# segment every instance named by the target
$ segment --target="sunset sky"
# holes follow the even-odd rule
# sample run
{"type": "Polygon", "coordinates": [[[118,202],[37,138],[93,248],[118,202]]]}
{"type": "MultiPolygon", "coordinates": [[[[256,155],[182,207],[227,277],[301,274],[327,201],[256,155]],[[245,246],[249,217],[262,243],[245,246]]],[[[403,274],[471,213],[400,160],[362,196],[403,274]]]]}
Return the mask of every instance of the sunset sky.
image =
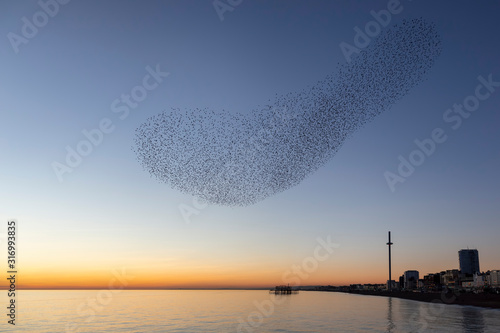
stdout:
{"type": "Polygon", "coordinates": [[[12,33],[22,36],[25,16],[30,22],[42,10],[37,1],[3,1],[0,5],[1,62],[0,67],[0,147],[2,162],[0,177],[0,270],[6,271],[6,222],[14,218],[18,223],[18,283],[21,288],[106,288],[125,274],[127,288],[160,288],[269,287],[297,280],[300,285],[367,283],[384,283],[387,279],[387,230],[393,231],[393,279],[410,269],[419,270],[421,275],[458,268],[458,249],[478,248],[481,271],[500,269],[500,176],[500,87],[494,88],[478,107],[455,130],[443,117],[446,111],[475,93],[479,76],[500,83],[500,2],[440,1],[400,1],[401,11],[391,17],[390,25],[418,16],[435,23],[442,38],[443,51],[425,80],[391,108],[352,136],[330,162],[295,187],[247,207],[201,206],[191,197],[153,179],[138,163],[132,147],[136,128],[148,118],[170,108],[189,109],[202,108],[247,113],[277,96],[313,85],[346,61],[339,45],[343,42],[353,44],[355,26],[361,28],[374,19],[369,12],[387,9],[388,1],[246,1],[219,15],[211,1],[72,1],[63,5],[24,43],[12,44],[12,33]],[[441,128],[448,138],[404,181],[391,190],[384,175],[387,171],[397,173],[400,155],[407,159],[417,147],[414,141],[428,139],[435,128],[441,128]],[[53,162],[65,163],[68,146],[74,150],[85,137],[82,131],[96,129],[106,117],[113,128],[72,171],[57,177],[53,162]],[[144,83],[145,76],[158,69],[164,73],[147,96],[127,113],[113,112],[115,101],[144,83]],[[319,238],[338,244],[321,262],[314,258],[319,238]],[[304,273],[293,273],[294,267],[316,260],[317,266],[304,273]],[[191,212],[187,220],[180,211],[191,212]]]}

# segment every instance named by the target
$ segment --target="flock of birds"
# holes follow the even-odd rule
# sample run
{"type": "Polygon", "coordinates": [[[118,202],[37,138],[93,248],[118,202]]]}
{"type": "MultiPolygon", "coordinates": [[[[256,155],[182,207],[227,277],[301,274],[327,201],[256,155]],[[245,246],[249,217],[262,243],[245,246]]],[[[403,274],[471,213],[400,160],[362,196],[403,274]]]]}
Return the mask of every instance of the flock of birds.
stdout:
{"type": "Polygon", "coordinates": [[[148,119],[136,129],[134,149],[138,160],[151,175],[177,189],[212,204],[231,206],[244,206],[253,204],[296,185],[331,159],[350,135],[390,107],[424,79],[424,75],[433,65],[441,50],[441,41],[434,25],[420,19],[413,19],[390,27],[349,63],[339,66],[335,72],[313,86],[298,93],[291,93],[277,98],[274,103],[253,111],[250,115],[235,114],[207,109],[172,110],[161,113],[148,119]]]}

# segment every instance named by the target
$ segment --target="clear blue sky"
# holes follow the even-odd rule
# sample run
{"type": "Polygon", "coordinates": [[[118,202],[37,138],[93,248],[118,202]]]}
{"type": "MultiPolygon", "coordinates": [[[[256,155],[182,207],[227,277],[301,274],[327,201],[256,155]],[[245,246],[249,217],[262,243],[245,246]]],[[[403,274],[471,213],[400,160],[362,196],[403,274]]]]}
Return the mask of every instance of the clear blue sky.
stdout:
{"type": "Polygon", "coordinates": [[[387,111],[353,135],[329,163],[297,186],[251,206],[239,208],[209,206],[200,210],[187,225],[179,211],[179,205],[192,205],[192,198],[154,180],[141,168],[132,149],[135,128],[148,118],[168,108],[205,108],[246,113],[280,94],[301,90],[332,73],[338,64],[346,62],[339,46],[341,42],[353,43],[354,29],[374,19],[369,12],[387,8],[387,1],[243,1],[221,21],[211,1],[72,1],[59,7],[58,12],[16,51],[7,37],[10,32],[22,36],[23,16],[33,23],[33,16],[42,9],[36,1],[3,1],[0,5],[1,64],[0,69],[0,150],[2,154],[0,222],[14,217],[20,222],[20,261],[42,270],[81,262],[81,270],[126,266],[132,270],[160,268],[166,282],[173,279],[170,275],[219,271],[221,282],[258,271],[254,281],[273,284],[293,264],[312,254],[318,236],[331,235],[341,247],[302,283],[384,282],[386,267],[386,230],[393,230],[395,275],[412,268],[425,273],[458,267],[458,249],[478,247],[482,269],[500,269],[498,236],[500,232],[500,134],[500,86],[455,130],[442,119],[445,111],[474,93],[480,75],[500,81],[499,2],[449,1],[401,1],[402,11],[391,18],[391,24],[420,16],[436,24],[442,37],[443,52],[425,81],[387,111]],[[397,172],[399,154],[407,158],[416,147],[414,140],[428,139],[435,128],[442,128],[449,138],[392,193],[384,177],[385,171],[397,172]],[[54,161],[65,162],[66,146],[75,147],[84,137],[81,131],[96,128],[103,118],[109,118],[116,128],[60,183],[51,165],[54,161]],[[157,67],[170,74],[123,120],[110,108],[113,101],[142,83],[148,67],[157,67]],[[374,275],[354,276],[348,272],[368,268],[374,275]],[[58,260],[50,256],[58,252],[58,260]]]}

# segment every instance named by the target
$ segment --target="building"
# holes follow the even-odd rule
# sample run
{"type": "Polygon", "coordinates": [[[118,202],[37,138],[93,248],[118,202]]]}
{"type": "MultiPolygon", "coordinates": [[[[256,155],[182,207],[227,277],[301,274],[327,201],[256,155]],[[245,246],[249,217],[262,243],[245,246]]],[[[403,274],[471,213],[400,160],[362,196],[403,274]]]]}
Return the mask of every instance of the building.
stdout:
{"type": "Polygon", "coordinates": [[[449,288],[456,288],[461,287],[460,271],[456,269],[452,269],[454,270],[448,270],[441,272],[441,284],[449,288]]]}
{"type": "Polygon", "coordinates": [[[408,290],[416,289],[419,279],[419,272],[415,270],[409,270],[404,272],[404,288],[408,290]]]}
{"type": "Polygon", "coordinates": [[[461,284],[462,289],[465,289],[465,291],[469,291],[468,292],[472,290],[474,286],[473,281],[463,281],[461,284]]]}
{"type": "Polygon", "coordinates": [[[424,287],[424,281],[423,279],[419,279],[417,284],[417,288],[419,289],[423,289],[424,287]]]}
{"type": "Polygon", "coordinates": [[[460,270],[462,274],[471,276],[475,273],[480,272],[479,266],[479,262],[478,253],[477,249],[463,249],[458,252],[459,258],[460,270]]]}
{"type": "Polygon", "coordinates": [[[480,290],[484,288],[486,283],[487,274],[483,274],[477,273],[473,275],[473,287],[480,290]]]}
{"type": "Polygon", "coordinates": [[[424,282],[424,288],[428,291],[436,291],[441,289],[441,275],[438,273],[434,273],[436,274],[431,274],[425,275],[423,280],[424,282]]]}
{"type": "Polygon", "coordinates": [[[387,290],[395,290],[399,289],[398,284],[395,280],[390,280],[392,281],[387,280],[386,287],[387,290]]]}
{"type": "Polygon", "coordinates": [[[488,276],[487,278],[487,282],[489,286],[495,288],[499,288],[500,286],[500,270],[494,270],[490,271],[488,276]]]}

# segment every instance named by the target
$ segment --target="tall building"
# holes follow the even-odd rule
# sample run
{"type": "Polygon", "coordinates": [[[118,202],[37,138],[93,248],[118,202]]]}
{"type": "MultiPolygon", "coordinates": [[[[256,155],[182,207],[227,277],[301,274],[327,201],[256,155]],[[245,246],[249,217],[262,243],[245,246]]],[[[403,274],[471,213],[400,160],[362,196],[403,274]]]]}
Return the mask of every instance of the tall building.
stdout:
{"type": "Polygon", "coordinates": [[[480,272],[479,266],[479,262],[478,253],[477,249],[463,249],[458,252],[459,256],[459,260],[460,270],[462,274],[472,275],[476,273],[480,272]]]}
{"type": "Polygon", "coordinates": [[[409,270],[404,272],[404,288],[407,289],[416,289],[418,284],[419,278],[419,272],[415,270],[409,270]]]}

